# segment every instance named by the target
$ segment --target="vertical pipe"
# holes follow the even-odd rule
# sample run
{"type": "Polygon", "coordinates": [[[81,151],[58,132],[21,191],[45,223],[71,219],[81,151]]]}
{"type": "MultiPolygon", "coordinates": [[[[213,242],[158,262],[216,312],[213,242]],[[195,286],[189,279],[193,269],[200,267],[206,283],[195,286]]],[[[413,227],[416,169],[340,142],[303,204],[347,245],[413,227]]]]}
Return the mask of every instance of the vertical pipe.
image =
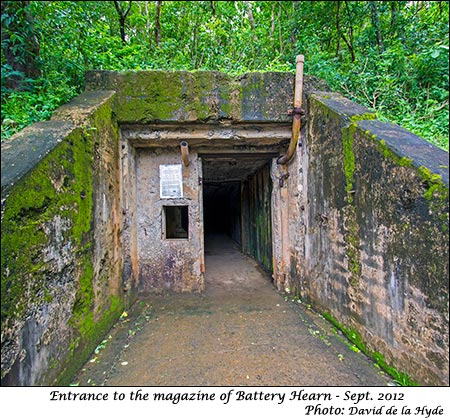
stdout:
{"type": "Polygon", "coordinates": [[[185,166],[188,167],[190,162],[189,161],[189,153],[188,144],[186,141],[182,141],[180,144],[181,150],[182,159],[185,166]]]}
{"type": "Polygon", "coordinates": [[[291,139],[287,152],[283,155],[278,158],[277,163],[280,164],[285,164],[289,162],[292,158],[295,152],[297,146],[301,125],[301,115],[304,113],[301,109],[302,104],[303,84],[303,74],[304,56],[299,54],[296,58],[296,73],[295,77],[294,100],[294,114],[291,139]]]}
{"type": "Polygon", "coordinates": [[[294,108],[300,108],[302,105],[303,82],[304,55],[300,55],[299,54],[296,58],[296,73],[295,80],[294,103],[294,108]]]}

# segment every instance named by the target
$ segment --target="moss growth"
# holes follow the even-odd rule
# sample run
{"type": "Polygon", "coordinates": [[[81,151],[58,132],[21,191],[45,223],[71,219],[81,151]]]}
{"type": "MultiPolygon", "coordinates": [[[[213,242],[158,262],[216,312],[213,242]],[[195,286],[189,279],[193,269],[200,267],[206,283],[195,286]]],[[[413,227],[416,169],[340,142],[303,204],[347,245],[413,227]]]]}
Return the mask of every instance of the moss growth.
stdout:
{"type": "Polygon", "coordinates": [[[139,121],[146,122],[154,120],[172,120],[174,112],[181,106],[176,102],[182,97],[183,91],[183,87],[180,80],[180,76],[173,72],[149,71],[136,73],[132,72],[127,72],[123,74],[120,80],[121,86],[119,87],[120,95],[117,106],[119,114],[119,119],[123,121],[139,121]]]}
{"type": "Polygon", "coordinates": [[[354,191],[355,157],[353,147],[355,133],[357,129],[357,122],[364,120],[372,120],[376,119],[376,115],[372,113],[363,113],[365,114],[354,115],[350,117],[350,123],[341,130],[342,137],[344,169],[345,173],[346,184],[347,202],[352,203],[353,199],[352,195],[354,191]]]}
{"type": "Polygon", "coordinates": [[[355,157],[353,147],[354,135],[357,127],[355,122],[342,129],[343,157],[345,175],[346,183],[345,187],[347,199],[347,202],[350,204],[353,200],[353,193],[354,187],[355,157]]]}
{"type": "Polygon", "coordinates": [[[62,143],[33,170],[23,181],[13,188],[5,204],[1,238],[2,252],[1,260],[2,272],[2,322],[8,319],[23,317],[30,300],[36,303],[41,299],[47,300],[41,291],[45,289],[46,277],[45,273],[46,267],[43,252],[50,242],[56,215],[70,225],[70,229],[63,231],[64,241],[77,253],[87,244],[87,234],[90,230],[92,217],[92,196],[91,145],[89,140],[83,137],[81,132],[77,130],[66,141],[62,143]]]}
{"type": "Polygon", "coordinates": [[[74,305],[72,318],[71,322],[75,325],[80,332],[82,337],[89,336],[93,328],[94,323],[93,319],[94,291],[92,283],[93,275],[93,269],[89,254],[85,256],[82,263],[82,273],[80,277],[74,305]]]}
{"type": "Polygon", "coordinates": [[[437,199],[438,204],[443,205],[447,203],[448,205],[449,192],[449,188],[443,183],[442,178],[439,174],[432,173],[429,169],[421,165],[418,169],[419,173],[421,176],[426,190],[423,194],[423,196],[426,200],[431,201],[434,199],[437,199]]]}
{"type": "Polygon", "coordinates": [[[398,385],[409,386],[418,386],[418,384],[410,378],[407,374],[398,372],[396,368],[388,364],[385,360],[384,356],[377,352],[372,352],[365,343],[358,331],[346,327],[342,325],[328,312],[323,312],[323,317],[331,323],[347,337],[359,350],[376,362],[378,366],[392,377],[398,385]]]}
{"type": "Polygon", "coordinates": [[[376,115],[375,113],[367,112],[368,113],[359,114],[351,116],[350,119],[351,123],[354,123],[358,121],[371,120],[376,120],[376,115]]]}
{"type": "Polygon", "coordinates": [[[349,280],[350,284],[355,290],[359,290],[359,285],[362,269],[362,265],[360,261],[360,241],[359,228],[356,217],[356,208],[352,205],[347,205],[343,210],[345,223],[344,238],[346,245],[346,254],[348,261],[348,267],[350,274],[349,280]]]}
{"type": "Polygon", "coordinates": [[[59,366],[64,366],[64,368],[58,376],[54,384],[57,386],[66,386],[70,384],[79,367],[83,365],[88,359],[96,345],[102,341],[114,322],[118,319],[123,311],[123,305],[120,298],[116,296],[110,296],[109,307],[103,313],[103,317],[97,322],[89,321],[83,325],[90,328],[84,328],[85,335],[83,337],[77,336],[72,341],[71,350],[68,356],[70,359],[70,363],[59,363],[55,368],[59,366]]]}
{"type": "MultiPolygon", "coordinates": [[[[346,198],[348,205],[344,207],[343,211],[344,221],[344,239],[347,245],[346,252],[350,274],[349,282],[354,289],[358,289],[362,268],[360,261],[360,239],[355,207],[352,205],[353,201],[354,187],[354,174],[356,169],[355,156],[353,148],[354,137],[357,127],[356,122],[353,122],[342,129],[343,159],[346,183],[345,186],[346,198]]],[[[365,115],[360,116],[353,116],[353,118],[367,119],[365,115]]]]}
{"type": "Polygon", "coordinates": [[[431,212],[437,216],[441,225],[441,231],[446,234],[449,230],[449,209],[448,205],[449,201],[449,188],[444,184],[440,175],[432,173],[428,168],[421,166],[418,171],[422,179],[423,186],[425,190],[422,195],[428,202],[431,212]]]}
{"type": "Polygon", "coordinates": [[[153,71],[147,71],[136,73],[130,72],[121,74],[119,81],[120,85],[117,89],[120,94],[117,105],[119,121],[148,122],[154,121],[193,120],[205,121],[213,117],[218,118],[227,118],[231,115],[233,102],[230,87],[231,83],[228,76],[213,72],[206,72],[202,71],[194,72],[183,71],[179,72],[153,71]]]}
{"type": "Polygon", "coordinates": [[[46,306],[54,300],[53,284],[69,280],[61,273],[56,272],[48,258],[53,252],[56,233],[59,246],[64,247],[65,253],[71,255],[70,261],[66,261],[72,268],[64,273],[78,273],[72,317],[69,323],[72,328],[70,343],[66,349],[57,342],[49,359],[46,377],[49,383],[58,378],[58,383],[65,385],[84,362],[101,337],[106,333],[123,310],[120,297],[112,296],[102,309],[95,300],[92,244],[94,239],[92,230],[93,210],[94,151],[102,148],[100,142],[118,138],[117,126],[111,124],[112,112],[109,101],[97,109],[90,117],[87,128],[74,130],[60,143],[26,176],[12,188],[4,204],[4,213],[2,223],[2,252],[1,256],[2,272],[2,334],[8,335],[16,320],[24,320],[30,310],[46,306]],[[98,319],[94,320],[94,308],[98,319]]]}
{"type": "Polygon", "coordinates": [[[386,145],[386,141],[382,139],[377,143],[378,145],[379,150],[383,155],[386,159],[388,159],[394,162],[397,166],[412,168],[413,166],[413,160],[409,158],[405,157],[401,157],[401,158],[396,154],[386,145]]]}
{"type": "Polygon", "coordinates": [[[427,168],[423,166],[416,168],[413,164],[413,160],[406,157],[400,157],[391,150],[386,144],[385,140],[377,142],[379,150],[385,158],[393,162],[400,167],[412,168],[418,173],[422,180],[423,186],[425,190],[422,195],[423,198],[428,201],[432,212],[439,214],[439,218],[441,222],[441,229],[444,233],[448,231],[448,212],[449,188],[444,184],[440,175],[432,172],[427,168]]]}
{"type": "MultiPolygon", "coordinates": [[[[444,205],[448,203],[449,189],[442,181],[442,177],[438,174],[433,173],[427,168],[421,165],[417,170],[423,181],[425,189],[423,196],[427,201],[431,201],[435,200],[438,206],[444,205]]],[[[405,157],[400,157],[391,150],[386,144],[385,139],[378,142],[379,149],[384,157],[392,161],[398,166],[410,168],[414,168],[413,161],[412,159],[405,157]]]]}

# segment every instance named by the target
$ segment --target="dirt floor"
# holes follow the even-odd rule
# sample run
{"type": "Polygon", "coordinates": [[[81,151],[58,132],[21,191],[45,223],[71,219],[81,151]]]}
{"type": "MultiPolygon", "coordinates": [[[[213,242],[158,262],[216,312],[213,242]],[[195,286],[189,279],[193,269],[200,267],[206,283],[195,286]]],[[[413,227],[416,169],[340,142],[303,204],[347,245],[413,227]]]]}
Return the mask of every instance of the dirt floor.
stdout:
{"type": "Polygon", "coordinates": [[[351,349],[351,344],[340,334],[336,333],[330,324],[306,306],[278,293],[273,286],[269,275],[261,270],[255,261],[241,254],[237,245],[223,236],[208,239],[206,250],[206,292],[202,294],[176,294],[152,295],[141,298],[128,313],[124,315],[101,344],[73,382],[81,386],[91,385],[126,386],[355,386],[380,386],[393,385],[392,380],[363,355],[351,349]]]}

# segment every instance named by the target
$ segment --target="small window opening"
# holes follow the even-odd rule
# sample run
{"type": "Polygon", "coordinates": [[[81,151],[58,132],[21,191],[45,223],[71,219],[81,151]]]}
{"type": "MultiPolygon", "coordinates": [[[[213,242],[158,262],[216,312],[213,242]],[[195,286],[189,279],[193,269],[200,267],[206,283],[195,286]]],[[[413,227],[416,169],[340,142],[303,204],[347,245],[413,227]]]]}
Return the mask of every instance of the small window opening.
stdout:
{"type": "Polygon", "coordinates": [[[188,206],[163,206],[165,217],[165,231],[166,239],[188,239],[189,233],[189,227],[188,206]]]}

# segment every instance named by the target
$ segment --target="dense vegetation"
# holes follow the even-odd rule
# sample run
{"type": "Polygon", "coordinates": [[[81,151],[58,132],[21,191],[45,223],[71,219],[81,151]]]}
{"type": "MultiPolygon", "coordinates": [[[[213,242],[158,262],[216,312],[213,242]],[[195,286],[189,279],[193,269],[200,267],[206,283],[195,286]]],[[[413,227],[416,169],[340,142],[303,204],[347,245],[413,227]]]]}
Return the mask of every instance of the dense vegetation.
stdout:
{"type": "Polygon", "coordinates": [[[305,72],[326,80],[332,89],[339,91],[352,99],[377,111],[379,118],[396,122],[448,151],[448,89],[449,79],[448,32],[449,4],[444,1],[169,1],[2,1],[2,139],[35,121],[49,118],[54,109],[83,90],[84,72],[89,69],[109,69],[218,70],[234,74],[252,71],[293,71],[296,54],[305,54],[305,72]]]}

